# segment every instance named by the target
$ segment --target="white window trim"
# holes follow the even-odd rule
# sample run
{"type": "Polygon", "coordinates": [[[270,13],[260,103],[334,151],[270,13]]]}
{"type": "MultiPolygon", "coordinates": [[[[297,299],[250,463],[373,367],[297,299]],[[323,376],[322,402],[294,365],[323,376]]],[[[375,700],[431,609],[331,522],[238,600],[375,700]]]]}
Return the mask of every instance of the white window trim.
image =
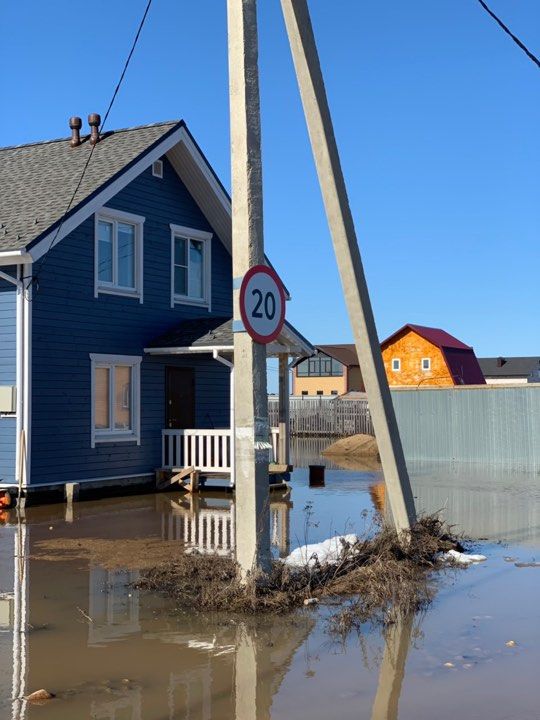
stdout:
{"type": "MultiPolygon", "coordinates": [[[[140,416],[141,412],[140,401],[140,367],[142,360],[142,356],[111,355],[90,353],[91,365],[91,447],[95,448],[96,444],[124,442],[135,442],[139,446],[141,442],[141,435],[140,431],[141,425],[140,416]],[[99,367],[105,367],[110,368],[117,365],[128,366],[132,367],[132,418],[133,428],[130,432],[115,430],[96,430],[95,425],[95,370],[99,367]]],[[[112,419],[113,415],[110,409],[110,416],[112,419]]]]}
{"type": "Polygon", "coordinates": [[[422,358],[421,361],[421,369],[423,372],[427,372],[431,371],[431,358],[422,358]],[[424,367],[424,362],[427,361],[428,365],[428,367],[424,367]]]}
{"type": "Polygon", "coordinates": [[[101,294],[110,294],[139,299],[139,303],[143,304],[143,278],[144,240],[143,227],[146,217],[110,208],[103,207],[95,213],[94,234],[94,297],[96,298],[101,294]],[[109,284],[100,283],[99,278],[99,219],[111,222],[126,222],[135,225],[135,289],[123,288],[109,284]]]}
{"type": "Polygon", "coordinates": [[[400,372],[401,370],[401,359],[397,358],[392,358],[391,365],[393,373],[394,372],[400,372]],[[397,361],[397,367],[394,367],[394,363],[396,363],[397,361]]]}
{"type": "Polygon", "coordinates": [[[152,164],[152,175],[157,178],[162,179],[163,177],[163,173],[164,167],[163,160],[159,159],[156,159],[152,164]]]}
{"type": "Polygon", "coordinates": [[[211,312],[211,242],[213,234],[205,231],[178,225],[170,224],[171,234],[171,309],[178,305],[193,305],[207,308],[211,312]],[[174,241],[176,237],[181,237],[187,239],[199,240],[204,242],[204,274],[203,278],[205,295],[204,299],[196,299],[186,296],[176,295],[174,291],[174,241]]]}

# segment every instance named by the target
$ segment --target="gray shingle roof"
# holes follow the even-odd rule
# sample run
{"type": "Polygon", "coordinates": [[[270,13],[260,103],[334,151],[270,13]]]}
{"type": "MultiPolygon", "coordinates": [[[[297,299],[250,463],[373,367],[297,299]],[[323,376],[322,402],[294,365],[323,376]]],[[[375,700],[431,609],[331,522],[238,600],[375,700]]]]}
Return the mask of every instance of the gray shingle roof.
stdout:
{"type": "Polygon", "coordinates": [[[526,378],[534,371],[540,369],[540,357],[491,357],[487,358],[478,358],[479,363],[484,376],[490,377],[511,378],[526,378]]]}
{"type": "Polygon", "coordinates": [[[160,336],[150,343],[149,348],[196,347],[225,347],[233,345],[232,319],[223,317],[208,317],[183,321],[173,329],[160,336]]]}
{"type": "MultiPolygon", "coordinates": [[[[232,323],[232,318],[210,316],[208,317],[185,320],[169,331],[159,336],[149,344],[147,348],[178,348],[233,347],[234,339],[232,323]]],[[[288,345],[287,335],[290,339],[290,331],[296,335],[296,341],[306,346],[310,353],[314,350],[310,344],[289,322],[285,321],[283,330],[278,340],[288,345]]]]}
{"type": "MultiPolygon", "coordinates": [[[[4,148],[0,148],[0,251],[18,250],[27,247],[57,224],[64,213],[81,174],[91,148],[86,135],[79,147],[71,148],[67,139],[4,148]]],[[[71,207],[71,213],[82,203],[87,200],[100,188],[107,184],[146,151],[179,126],[181,122],[175,121],[142,126],[105,133],[96,147],[82,183],[71,207]]]]}

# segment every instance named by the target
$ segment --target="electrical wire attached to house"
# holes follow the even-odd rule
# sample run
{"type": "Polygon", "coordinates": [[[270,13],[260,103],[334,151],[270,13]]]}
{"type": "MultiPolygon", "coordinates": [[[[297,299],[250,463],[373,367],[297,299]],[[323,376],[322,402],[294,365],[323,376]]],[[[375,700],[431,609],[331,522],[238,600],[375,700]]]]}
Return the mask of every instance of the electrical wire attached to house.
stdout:
{"type": "Polygon", "coordinates": [[[503,22],[488,6],[484,0],[478,0],[479,3],[483,8],[495,21],[502,29],[523,51],[532,61],[534,63],[540,68],[540,61],[524,44],[503,22]]]}
{"type": "MultiPolygon", "coordinates": [[[[35,295],[39,290],[39,276],[43,269],[50,251],[55,244],[81,185],[91,161],[97,143],[92,145],[86,161],[74,190],[66,207],[56,231],[53,236],[46,251],[40,261],[37,272],[23,279],[28,281],[24,289],[28,300],[32,301],[32,296],[29,296],[29,289],[32,285],[35,295]]],[[[98,136],[103,133],[106,123],[122,84],[150,10],[153,0],[148,0],[128,55],[106,111],[102,121],[98,129],[98,136]]]]}

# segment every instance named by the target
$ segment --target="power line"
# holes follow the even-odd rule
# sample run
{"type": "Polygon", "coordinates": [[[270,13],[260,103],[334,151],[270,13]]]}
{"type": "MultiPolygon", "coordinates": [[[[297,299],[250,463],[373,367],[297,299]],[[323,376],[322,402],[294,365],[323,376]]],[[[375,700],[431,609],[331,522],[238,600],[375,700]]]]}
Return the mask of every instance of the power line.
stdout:
{"type": "Polygon", "coordinates": [[[509,37],[518,45],[533,62],[540,68],[540,61],[508,27],[503,22],[488,6],[483,0],[477,0],[483,8],[496,22],[509,37]]]}
{"type": "MultiPolygon", "coordinates": [[[[46,251],[41,260],[37,274],[30,276],[30,281],[26,287],[26,291],[31,284],[36,284],[36,293],[39,289],[39,275],[44,266],[50,251],[54,245],[57,239],[76,196],[80,188],[96,147],[97,143],[92,146],[78,181],[60,221],[57,229],[46,251]]],[[[153,0],[148,0],[146,7],[140,22],[128,55],[101,124],[98,130],[98,134],[102,135],[106,123],[119,91],[138,42],[140,36],[148,15],[153,0]]]]}

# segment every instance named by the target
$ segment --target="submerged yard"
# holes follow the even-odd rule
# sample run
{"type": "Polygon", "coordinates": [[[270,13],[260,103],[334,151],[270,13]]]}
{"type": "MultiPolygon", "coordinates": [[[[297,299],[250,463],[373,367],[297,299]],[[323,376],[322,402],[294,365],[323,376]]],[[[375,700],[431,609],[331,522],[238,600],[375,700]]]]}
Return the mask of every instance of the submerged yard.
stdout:
{"type": "MultiPolygon", "coordinates": [[[[456,717],[525,720],[537,718],[537,669],[540,662],[540,631],[537,608],[540,586],[540,568],[535,565],[540,549],[540,476],[445,465],[412,467],[413,486],[418,509],[427,513],[441,510],[446,520],[474,541],[474,550],[488,556],[486,562],[463,571],[450,571],[438,577],[438,593],[425,612],[399,617],[389,626],[366,622],[346,636],[329,633],[328,621],[335,613],[337,599],[290,613],[252,617],[220,612],[177,611],[172,600],[138,587],[138,581],[155,563],[180,553],[184,541],[226,557],[234,545],[234,509],[228,497],[187,498],[171,493],[74,504],[71,516],[64,505],[27,508],[25,523],[18,523],[14,511],[4,512],[0,529],[0,718],[112,718],[119,720],[213,719],[316,719],[334,716],[339,703],[339,718],[411,719],[456,717]],[[23,696],[44,687],[57,696],[40,706],[26,701],[23,696]]],[[[307,468],[299,467],[293,474],[290,495],[271,498],[271,538],[274,555],[283,556],[303,543],[320,541],[335,533],[366,533],[387,510],[382,480],[376,466],[343,468],[328,460],[325,486],[309,488],[307,468]]],[[[320,461],[318,442],[308,441],[294,448],[299,466],[320,461]]]]}

